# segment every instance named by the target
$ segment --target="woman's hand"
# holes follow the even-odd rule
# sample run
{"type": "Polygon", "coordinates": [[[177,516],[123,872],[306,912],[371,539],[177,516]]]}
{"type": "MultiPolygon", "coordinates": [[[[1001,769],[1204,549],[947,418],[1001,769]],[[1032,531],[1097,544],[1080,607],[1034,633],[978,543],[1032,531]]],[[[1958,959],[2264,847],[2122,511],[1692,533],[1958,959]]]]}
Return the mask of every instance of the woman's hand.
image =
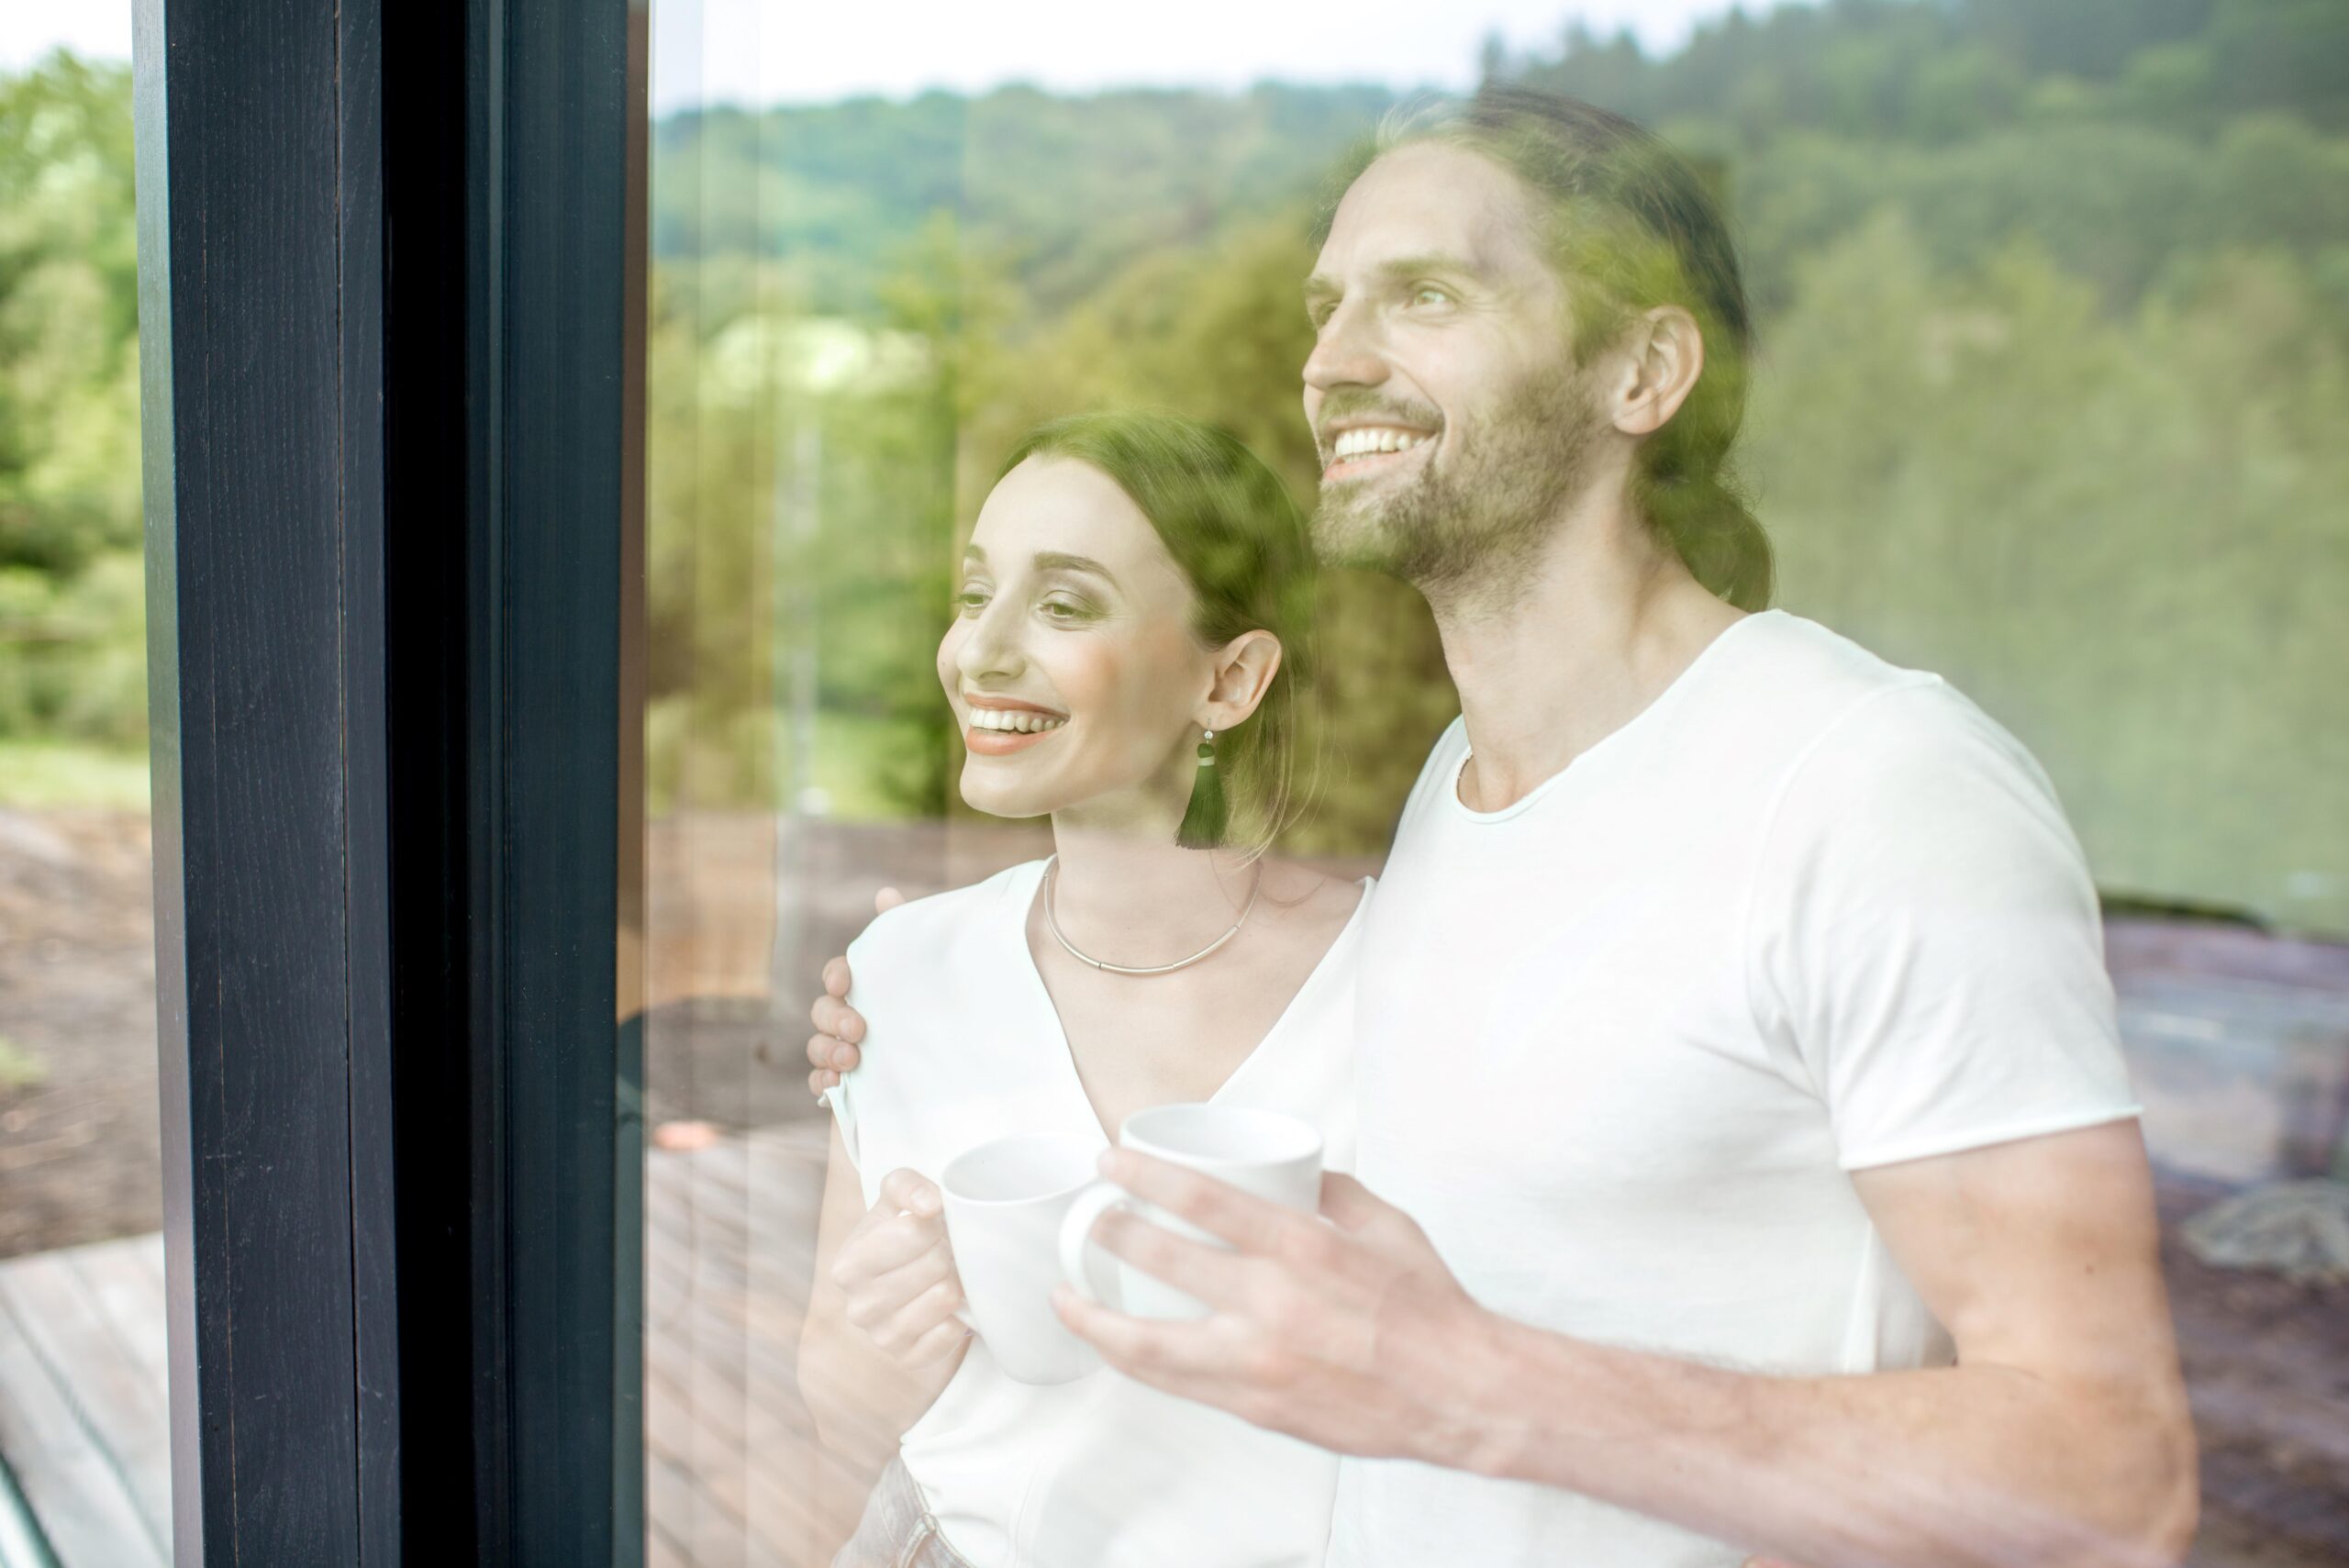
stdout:
{"type": "MultiPolygon", "coordinates": [[[[824,992],[810,1007],[810,1018],[816,1031],[807,1041],[806,1052],[810,1068],[808,1082],[811,1093],[818,1095],[840,1083],[843,1074],[854,1068],[860,1055],[857,1046],[864,1037],[865,1022],[845,1001],[852,982],[847,959],[843,956],[831,959],[823,969],[824,992]]],[[[874,901],[876,916],[907,902],[903,894],[894,887],[884,887],[877,891],[874,901]]]]}
{"type": "Polygon", "coordinates": [[[894,1361],[908,1370],[931,1365],[957,1351],[971,1333],[953,1314],[964,1300],[943,1224],[940,1189],[911,1169],[898,1169],[883,1180],[880,1197],[842,1243],[832,1262],[831,1278],[842,1295],[842,1317],[894,1361]]]}

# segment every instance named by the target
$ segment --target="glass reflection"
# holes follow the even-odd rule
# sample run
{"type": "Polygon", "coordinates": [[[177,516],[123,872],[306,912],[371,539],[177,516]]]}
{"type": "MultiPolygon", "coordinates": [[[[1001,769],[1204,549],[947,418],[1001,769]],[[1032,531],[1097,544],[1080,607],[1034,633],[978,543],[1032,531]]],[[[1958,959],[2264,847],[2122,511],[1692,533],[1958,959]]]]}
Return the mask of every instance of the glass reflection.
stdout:
{"type": "MultiPolygon", "coordinates": [[[[649,1490],[655,1560],[980,1562],[2179,1561],[2215,1562],[2324,1561],[2349,1539],[2349,1485],[2309,1388],[2340,1382],[2349,973],[2326,737],[2341,735],[2321,616],[2339,507],[2325,417],[2344,382],[2330,228],[2306,198],[2341,186],[2336,89],[2246,62],[2286,28],[2149,5],[2071,20],[1987,2],[1738,14],[1671,39],[1486,44],[1461,95],[1268,81],[1239,90],[1012,86],[672,112],[656,127],[651,419],[649,1490]]],[[[700,61],[763,53],[753,15],[710,7],[657,26],[700,61]]]]}

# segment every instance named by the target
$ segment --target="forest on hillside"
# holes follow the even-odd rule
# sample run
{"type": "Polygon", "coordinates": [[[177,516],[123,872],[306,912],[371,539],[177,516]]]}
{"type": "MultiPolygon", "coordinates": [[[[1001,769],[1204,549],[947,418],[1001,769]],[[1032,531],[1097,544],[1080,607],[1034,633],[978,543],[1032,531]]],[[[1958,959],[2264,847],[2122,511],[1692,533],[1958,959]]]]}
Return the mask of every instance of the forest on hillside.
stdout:
{"type": "MultiPolygon", "coordinates": [[[[1782,601],[1902,662],[1941,669],[2032,746],[2056,781],[2107,888],[2126,895],[2239,910],[2287,928],[2349,932],[2349,682],[2342,681],[2349,568],[2349,7],[2322,0],[1830,0],[1725,16],[1664,57],[1570,27],[1543,50],[1486,49],[1484,72],[1576,95],[1642,117],[1698,160],[1733,213],[1759,314],[1760,350],[1743,469],[1782,557],[1782,601]]],[[[1241,93],[999,91],[674,115],[653,128],[651,439],[651,757],[656,808],[771,805],[869,817],[946,811],[952,746],[930,665],[954,535],[1021,428],[1077,408],[1141,403],[1208,417],[1241,435],[1310,498],[1315,467],[1295,395],[1308,336],[1297,292],[1330,180],[1402,89],[1265,83],[1241,93]]],[[[133,256],[126,73],[60,59],[0,85],[0,767],[11,740],[135,745],[142,729],[133,256]]],[[[1300,848],[1372,850],[1453,701],[1423,610],[1393,584],[1348,575],[1330,586],[1325,784],[1300,848]]]]}

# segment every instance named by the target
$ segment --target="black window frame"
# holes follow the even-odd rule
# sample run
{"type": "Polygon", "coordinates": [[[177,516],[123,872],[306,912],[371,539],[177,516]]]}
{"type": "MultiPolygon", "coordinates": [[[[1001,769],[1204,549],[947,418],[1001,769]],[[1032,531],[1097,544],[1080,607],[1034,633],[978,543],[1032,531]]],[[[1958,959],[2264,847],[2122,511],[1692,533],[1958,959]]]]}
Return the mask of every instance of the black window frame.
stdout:
{"type": "Polygon", "coordinates": [[[646,0],[469,0],[448,7],[363,0],[137,0],[135,57],[159,992],[175,1553],[177,1562],[638,1563],[643,1555],[641,1389],[640,841],[642,409],[646,0]]]}

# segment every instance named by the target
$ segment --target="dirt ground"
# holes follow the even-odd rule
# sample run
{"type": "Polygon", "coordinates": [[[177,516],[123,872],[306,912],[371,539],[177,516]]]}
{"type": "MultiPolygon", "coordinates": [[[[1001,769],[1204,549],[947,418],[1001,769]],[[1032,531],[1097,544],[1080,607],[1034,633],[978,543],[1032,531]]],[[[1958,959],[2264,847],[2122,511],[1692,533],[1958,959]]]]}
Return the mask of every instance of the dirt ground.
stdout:
{"type": "MultiPolygon", "coordinates": [[[[15,1051],[0,1053],[0,1257],[152,1229],[161,1225],[150,838],[144,817],[106,811],[0,812],[0,1035],[15,1051]],[[33,1062],[34,1081],[7,1083],[8,1062],[33,1062]]],[[[701,1119],[736,1128],[814,1115],[801,1079],[802,1009],[815,967],[862,926],[874,886],[892,881],[913,894],[963,883],[1037,851],[1032,832],[997,828],[837,828],[779,846],[763,820],[717,817],[656,826],[649,861],[648,1100],[654,1122],[701,1119]],[[774,893],[779,875],[813,895],[776,932],[774,893]],[[766,1003],[771,973],[797,994],[782,1006],[766,1003]]],[[[2161,1191],[2167,1279],[2203,1450],[2205,1529],[2192,1562],[2205,1568],[2315,1568],[2349,1562],[2349,1289],[2207,1268],[2174,1243],[2175,1226],[2232,1189],[2227,1181],[2164,1168],[2161,1191]]],[[[2165,935],[2116,930],[2115,968],[2125,1011],[2153,996],[2174,1024],[2180,1003],[2165,935]]],[[[2257,938],[2230,937],[2253,964],[2285,963],[2301,990],[2349,984],[2349,954],[2257,950],[2257,938]]]]}
{"type": "Polygon", "coordinates": [[[0,1257],[158,1229],[161,1223],[150,852],[147,817],[118,811],[0,811],[0,1039],[15,1049],[8,1058],[38,1075],[11,1084],[0,1073],[0,1257]]]}

